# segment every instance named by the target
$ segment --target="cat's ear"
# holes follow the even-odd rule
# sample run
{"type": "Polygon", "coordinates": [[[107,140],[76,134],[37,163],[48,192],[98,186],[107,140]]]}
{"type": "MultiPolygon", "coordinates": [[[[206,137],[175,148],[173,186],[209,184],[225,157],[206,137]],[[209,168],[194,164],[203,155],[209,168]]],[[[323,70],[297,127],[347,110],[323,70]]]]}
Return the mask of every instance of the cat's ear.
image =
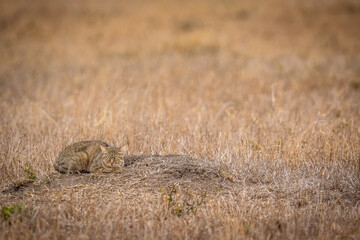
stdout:
{"type": "Polygon", "coordinates": [[[106,152],[107,152],[107,147],[106,147],[102,145],[100,145],[100,148],[103,153],[106,152]]]}
{"type": "Polygon", "coordinates": [[[128,144],[125,144],[119,147],[122,152],[127,152],[128,150],[128,144]]]}

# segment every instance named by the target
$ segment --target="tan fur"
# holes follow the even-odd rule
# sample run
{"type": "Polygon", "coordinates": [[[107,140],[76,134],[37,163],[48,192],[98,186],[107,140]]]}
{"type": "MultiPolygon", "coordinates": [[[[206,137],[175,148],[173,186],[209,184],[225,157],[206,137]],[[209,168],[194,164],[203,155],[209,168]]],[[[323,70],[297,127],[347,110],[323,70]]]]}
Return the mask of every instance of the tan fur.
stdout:
{"type": "Polygon", "coordinates": [[[62,173],[101,172],[121,172],[123,168],[124,164],[124,157],[120,147],[109,146],[107,143],[100,141],[81,141],[73,144],[67,147],[61,152],[57,158],[54,163],[54,168],[58,171],[62,173]]]}

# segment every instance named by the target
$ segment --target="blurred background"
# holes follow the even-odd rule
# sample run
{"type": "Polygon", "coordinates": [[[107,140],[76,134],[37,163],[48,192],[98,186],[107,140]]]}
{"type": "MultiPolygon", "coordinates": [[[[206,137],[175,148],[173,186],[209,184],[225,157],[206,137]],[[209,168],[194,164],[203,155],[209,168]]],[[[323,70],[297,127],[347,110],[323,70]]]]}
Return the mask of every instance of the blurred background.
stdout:
{"type": "MultiPolygon", "coordinates": [[[[320,61],[325,58],[333,62],[335,56],[342,61],[351,57],[355,60],[358,56],[360,31],[358,25],[360,18],[360,7],[358,1],[341,0],[321,1],[274,0],[266,1],[259,0],[255,1],[151,1],[76,1],[70,2],[37,0],[32,2],[17,0],[13,1],[1,1],[0,19],[2,83],[8,76],[4,76],[12,68],[16,68],[18,73],[24,68],[33,68],[55,78],[52,73],[56,72],[58,78],[65,77],[81,68],[84,74],[97,75],[98,71],[107,69],[139,59],[151,58],[158,69],[163,67],[156,62],[160,56],[171,57],[175,55],[190,57],[206,56],[212,62],[214,57],[218,63],[230,67],[231,62],[223,63],[229,58],[242,61],[246,69],[259,68],[265,73],[271,72],[271,68],[276,68],[274,61],[282,63],[287,62],[289,68],[301,65],[301,61],[320,61]]],[[[118,72],[123,72],[126,67],[122,67],[118,72]]],[[[165,61],[169,64],[175,60],[165,61]]]]}

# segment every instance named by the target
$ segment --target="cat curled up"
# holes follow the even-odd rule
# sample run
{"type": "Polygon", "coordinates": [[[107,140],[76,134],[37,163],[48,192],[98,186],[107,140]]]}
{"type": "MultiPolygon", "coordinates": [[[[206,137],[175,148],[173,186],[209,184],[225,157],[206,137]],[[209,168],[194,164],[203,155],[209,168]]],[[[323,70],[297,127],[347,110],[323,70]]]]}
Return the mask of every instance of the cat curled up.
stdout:
{"type": "Polygon", "coordinates": [[[73,144],[67,147],[62,151],[56,159],[54,163],[54,168],[61,173],[79,173],[112,172],[121,172],[124,166],[124,157],[122,149],[125,146],[121,147],[110,146],[106,143],[101,141],[81,141],[73,144]]]}

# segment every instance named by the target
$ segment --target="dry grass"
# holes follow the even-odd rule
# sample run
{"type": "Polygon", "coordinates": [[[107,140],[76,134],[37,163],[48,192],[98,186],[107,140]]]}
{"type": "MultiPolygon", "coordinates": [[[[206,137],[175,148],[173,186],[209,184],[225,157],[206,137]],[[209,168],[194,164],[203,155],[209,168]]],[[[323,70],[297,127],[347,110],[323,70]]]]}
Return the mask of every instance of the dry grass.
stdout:
{"type": "Polygon", "coordinates": [[[134,239],[360,239],[360,27],[360,4],[349,0],[313,1],[191,1],[104,1],[34,1],[0,1],[0,175],[1,239],[65,239],[134,239]],[[122,174],[92,175],[59,175],[52,167],[53,160],[64,147],[77,140],[100,139],[114,145],[128,144],[127,166],[122,174]],[[4,212],[11,206],[16,206],[13,214],[4,212]]]}

